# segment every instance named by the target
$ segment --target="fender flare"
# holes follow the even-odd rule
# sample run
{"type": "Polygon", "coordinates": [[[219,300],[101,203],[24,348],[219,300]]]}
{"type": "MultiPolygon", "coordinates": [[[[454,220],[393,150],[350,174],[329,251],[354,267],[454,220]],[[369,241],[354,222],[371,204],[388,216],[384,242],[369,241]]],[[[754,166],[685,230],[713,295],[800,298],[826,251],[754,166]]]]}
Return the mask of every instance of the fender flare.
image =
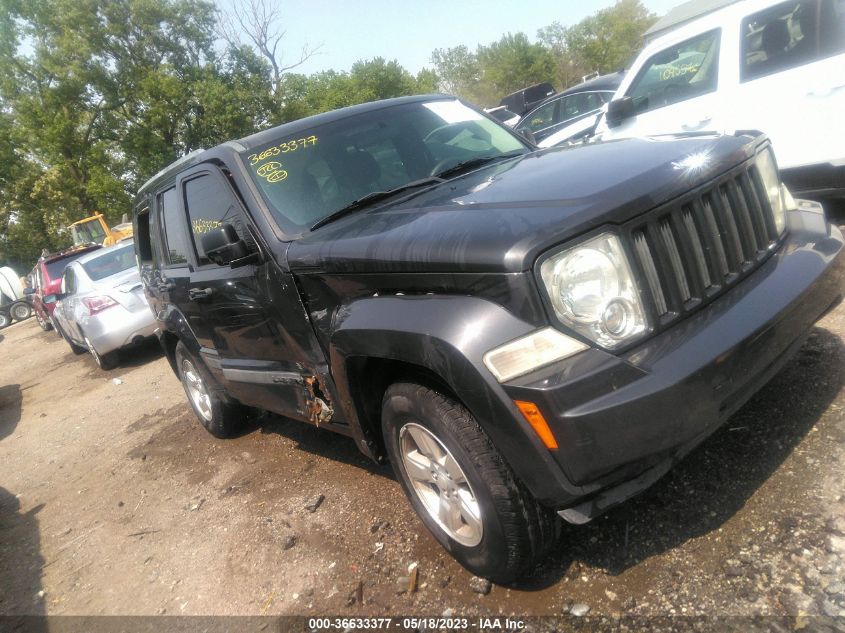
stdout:
{"type": "Polygon", "coordinates": [[[490,349],[533,331],[537,326],[522,321],[498,304],[475,296],[380,296],[361,299],[341,308],[335,317],[330,342],[330,362],[341,405],[353,426],[360,448],[367,454],[368,439],[361,423],[347,370],[349,358],[362,357],[399,361],[422,367],[440,377],[473,415],[518,476],[538,499],[550,499],[563,488],[577,496],[582,494],[581,489],[571,484],[496,379],[483,364],[483,356],[490,349]]]}

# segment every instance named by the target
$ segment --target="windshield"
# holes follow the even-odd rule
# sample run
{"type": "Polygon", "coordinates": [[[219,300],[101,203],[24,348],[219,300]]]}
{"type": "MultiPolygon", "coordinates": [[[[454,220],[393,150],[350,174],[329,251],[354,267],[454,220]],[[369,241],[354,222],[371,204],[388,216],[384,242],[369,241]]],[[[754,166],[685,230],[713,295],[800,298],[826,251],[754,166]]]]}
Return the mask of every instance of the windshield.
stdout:
{"type": "Polygon", "coordinates": [[[92,220],[81,224],[79,224],[71,227],[72,236],[74,245],[81,245],[91,243],[102,244],[106,238],[106,234],[98,220],[92,220]]]}
{"type": "Polygon", "coordinates": [[[292,136],[282,136],[262,146],[243,152],[241,156],[279,223],[285,232],[299,232],[372,192],[388,191],[445,171],[458,164],[480,158],[505,156],[528,151],[528,147],[510,131],[456,100],[437,100],[398,105],[341,119],[302,131],[292,136]]]}
{"type": "Polygon", "coordinates": [[[107,277],[118,274],[135,267],[136,263],[134,248],[131,243],[116,249],[104,251],[98,256],[83,263],[82,266],[92,281],[98,281],[107,277]]]}

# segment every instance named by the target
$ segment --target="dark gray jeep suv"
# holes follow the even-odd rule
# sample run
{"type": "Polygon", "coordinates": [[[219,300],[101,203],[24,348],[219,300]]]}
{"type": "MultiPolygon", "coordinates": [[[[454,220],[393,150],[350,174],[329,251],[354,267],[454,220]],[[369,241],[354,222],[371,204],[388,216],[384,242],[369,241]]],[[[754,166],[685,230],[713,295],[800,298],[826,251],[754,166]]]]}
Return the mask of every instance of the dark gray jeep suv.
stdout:
{"type": "Polygon", "coordinates": [[[621,140],[539,152],[508,129],[450,96],[421,96],[366,104],[307,118],[187,156],[152,178],[137,195],[134,217],[137,255],[162,344],[200,422],[217,437],[233,434],[253,407],[347,434],[372,459],[390,461],[415,510],[441,544],[474,573],[508,583],[531,569],[555,542],[557,515],[580,524],[647,487],[721,424],[791,357],[815,321],[841,299],[844,261],[842,235],[818,213],[800,211],[781,185],[770,142],[761,134],[621,140]]]}

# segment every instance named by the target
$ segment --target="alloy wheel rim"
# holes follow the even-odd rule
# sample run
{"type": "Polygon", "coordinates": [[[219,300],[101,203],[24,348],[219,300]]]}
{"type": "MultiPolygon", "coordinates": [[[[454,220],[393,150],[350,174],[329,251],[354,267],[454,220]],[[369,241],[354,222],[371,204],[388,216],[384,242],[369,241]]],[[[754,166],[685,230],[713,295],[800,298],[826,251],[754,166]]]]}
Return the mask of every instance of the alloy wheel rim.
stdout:
{"type": "Polygon", "coordinates": [[[212,417],[212,410],[210,397],[203,381],[197,370],[191,361],[183,358],[182,365],[182,372],[186,389],[190,398],[196,409],[205,420],[211,421],[212,417]]]}
{"type": "Polygon", "coordinates": [[[479,503],[463,470],[448,448],[428,429],[410,421],[401,428],[399,442],[403,468],[417,497],[429,515],[452,539],[465,546],[471,547],[479,544],[483,536],[483,527],[479,503]]]}
{"type": "Polygon", "coordinates": [[[88,349],[98,366],[101,366],[101,358],[100,356],[88,338],[89,337],[84,337],[85,342],[88,349]]]}

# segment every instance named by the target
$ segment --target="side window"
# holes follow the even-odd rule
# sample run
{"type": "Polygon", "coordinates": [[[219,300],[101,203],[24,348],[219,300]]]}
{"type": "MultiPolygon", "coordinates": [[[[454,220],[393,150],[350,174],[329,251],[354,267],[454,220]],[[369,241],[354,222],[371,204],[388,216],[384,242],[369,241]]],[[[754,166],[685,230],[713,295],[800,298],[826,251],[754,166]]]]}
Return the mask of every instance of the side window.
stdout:
{"type": "Polygon", "coordinates": [[[687,100],[716,90],[718,78],[718,66],[720,30],[716,29],[690,39],[655,54],[646,62],[629,88],[627,95],[632,97],[637,112],[644,112],[687,100]]]}
{"type": "Polygon", "coordinates": [[[555,115],[555,110],[559,101],[554,101],[539,108],[528,117],[524,125],[518,126],[522,129],[526,127],[533,132],[546,128],[556,122],[555,115]]]}
{"type": "Polygon", "coordinates": [[[64,291],[68,294],[74,294],[76,291],[76,282],[74,272],[72,267],[69,267],[65,270],[63,278],[64,286],[64,291]]]}
{"type": "Polygon", "coordinates": [[[741,81],[748,81],[809,63],[845,51],[843,23],[845,23],[845,3],[840,0],[791,0],[751,15],[743,20],[741,30],[743,34],[741,69],[741,81]]]}
{"type": "Polygon", "coordinates": [[[136,213],[136,230],[135,241],[137,245],[138,256],[141,264],[151,264],[153,260],[152,245],[150,230],[150,218],[149,207],[145,206],[136,213]]]}
{"type": "Polygon", "coordinates": [[[819,35],[819,53],[822,58],[845,53],[845,0],[822,0],[820,4],[819,35]]]}
{"type": "Polygon", "coordinates": [[[204,174],[186,181],[183,185],[186,207],[190,223],[192,237],[197,254],[197,261],[200,266],[212,263],[206,256],[201,243],[202,236],[225,223],[235,225],[239,206],[232,192],[226,183],[216,174],[204,174]]]}
{"type": "Polygon", "coordinates": [[[157,204],[165,237],[167,259],[170,265],[178,265],[187,264],[188,242],[187,232],[184,217],[180,215],[179,207],[175,188],[170,188],[157,196],[157,204]]]}
{"type": "Polygon", "coordinates": [[[565,121],[582,115],[591,112],[600,108],[603,102],[598,92],[586,92],[573,95],[561,101],[561,113],[560,120],[565,121]]]}

